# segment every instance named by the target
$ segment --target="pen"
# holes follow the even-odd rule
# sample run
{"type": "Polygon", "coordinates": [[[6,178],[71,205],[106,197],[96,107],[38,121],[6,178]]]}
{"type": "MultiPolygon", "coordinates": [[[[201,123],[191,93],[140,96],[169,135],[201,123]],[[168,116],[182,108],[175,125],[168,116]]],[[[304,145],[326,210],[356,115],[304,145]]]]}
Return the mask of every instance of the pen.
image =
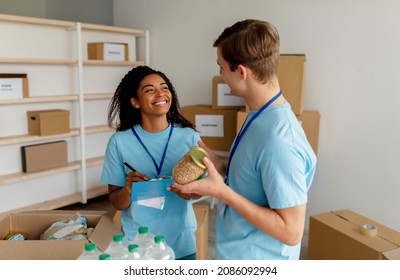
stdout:
{"type": "Polygon", "coordinates": [[[124,162],[124,165],[128,167],[131,171],[135,172],[136,170],[130,165],[126,162],[124,162]]]}

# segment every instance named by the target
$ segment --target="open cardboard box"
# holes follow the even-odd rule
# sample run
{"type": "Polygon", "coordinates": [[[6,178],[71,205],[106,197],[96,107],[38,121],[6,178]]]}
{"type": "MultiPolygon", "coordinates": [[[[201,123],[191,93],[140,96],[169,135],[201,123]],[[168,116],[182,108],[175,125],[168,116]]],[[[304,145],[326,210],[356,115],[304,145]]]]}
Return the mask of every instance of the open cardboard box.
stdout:
{"type": "Polygon", "coordinates": [[[308,245],[308,255],[307,259],[314,260],[400,260],[400,233],[350,210],[342,210],[323,213],[310,216],[310,221],[308,245]],[[373,225],[378,230],[371,236],[365,234],[361,228],[365,225],[373,225]]]}
{"type": "MultiPolygon", "coordinates": [[[[197,260],[206,260],[208,255],[208,236],[209,214],[209,206],[205,204],[194,203],[193,208],[195,213],[197,224],[197,229],[195,233],[196,237],[196,250],[197,250],[196,254],[197,260]]],[[[113,222],[117,228],[121,228],[121,211],[115,211],[113,215],[113,222]]]]}
{"type": "Polygon", "coordinates": [[[0,259],[7,260],[73,260],[78,258],[84,248],[84,244],[88,242],[95,243],[100,250],[104,251],[111,241],[114,234],[121,233],[119,229],[115,227],[111,219],[106,216],[106,211],[90,211],[58,210],[47,210],[43,211],[30,211],[6,215],[0,221],[0,259]],[[78,212],[87,218],[88,227],[95,228],[87,240],[39,240],[42,233],[46,230],[55,222],[62,221],[75,215],[78,212]],[[4,240],[4,237],[11,232],[24,232],[28,234],[28,240],[12,241],[4,240]]]}

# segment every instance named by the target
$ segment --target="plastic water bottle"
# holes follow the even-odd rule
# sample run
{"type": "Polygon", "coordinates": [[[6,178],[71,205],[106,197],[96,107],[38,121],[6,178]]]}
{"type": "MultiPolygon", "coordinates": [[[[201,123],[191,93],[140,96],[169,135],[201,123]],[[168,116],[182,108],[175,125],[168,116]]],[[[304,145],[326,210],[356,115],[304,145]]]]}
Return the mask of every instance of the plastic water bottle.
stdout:
{"type": "Polygon", "coordinates": [[[98,260],[110,260],[111,258],[110,254],[106,253],[103,253],[99,255],[98,260]]]}
{"type": "Polygon", "coordinates": [[[110,254],[111,258],[111,260],[124,260],[128,259],[128,250],[126,245],[124,241],[124,236],[121,234],[117,234],[113,236],[113,240],[107,248],[105,252],[106,253],[110,254]]]}
{"type": "Polygon", "coordinates": [[[128,247],[128,251],[129,251],[128,255],[128,259],[131,260],[140,260],[142,259],[141,256],[139,249],[139,245],[137,244],[130,244],[128,247]]]}
{"type": "Polygon", "coordinates": [[[166,244],[164,236],[160,235],[154,237],[154,242],[153,246],[152,246],[146,250],[144,257],[144,259],[149,260],[174,260],[175,256],[174,252],[172,248],[166,244]]]}
{"type": "Polygon", "coordinates": [[[132,244],[138,244],[141,255],[142,255],[142,257],[149,247],[151,247],[154,243],[154,238],[153,234],[150,233],[148,227],[144,226],[138,228],[138,232],[134,238],[132,244]]]}
{"type": "Polygon", "coordinates": [[[84,247],[84,249],[80,256],[79,255],[78,260],[98,260],[100,253],[100,251],[99,251],[94,243],[86,243],[84,247]]]}

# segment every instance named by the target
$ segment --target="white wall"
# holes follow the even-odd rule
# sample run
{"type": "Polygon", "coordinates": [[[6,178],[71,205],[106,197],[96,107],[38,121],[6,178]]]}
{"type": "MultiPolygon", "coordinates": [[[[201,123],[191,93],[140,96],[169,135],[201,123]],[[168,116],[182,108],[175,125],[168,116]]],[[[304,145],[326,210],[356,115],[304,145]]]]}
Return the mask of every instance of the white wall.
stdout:
{"type": "Polygon", "coordinates": [[[307,57],[307,72],[305,92],[305,108],[319,110],[321,114],[320,139],[317,173],[310,192],[308,214],[341,209],[350,209],[400,231],[400,171],[400,131],[399,127],[400,113],[400,65],[398,55],[400,47],[399,16],[400,2],[395,0],[376,1],[368,0],[337,1],[317,0],[292,1],[288,0],[275,1],[271,0],[204,0],[198,1],[176,0],[114,0],[114,25],[150,29],[151,55],[151,66],[166,72],[176,86],[182,105],[201,103],[211,104],[211,78],[218,73],[215,50],[211,44],[225,27],[245,18],[258,18],[272,22],[280,31],[282,53],[305,53],[307,57]]]}

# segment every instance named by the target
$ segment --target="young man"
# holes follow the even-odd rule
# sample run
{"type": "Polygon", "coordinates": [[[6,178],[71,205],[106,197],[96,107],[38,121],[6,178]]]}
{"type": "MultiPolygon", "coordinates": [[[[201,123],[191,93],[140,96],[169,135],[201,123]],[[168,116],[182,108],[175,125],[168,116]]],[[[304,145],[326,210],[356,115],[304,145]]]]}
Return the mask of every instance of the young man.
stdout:
{"type": "MultiPolygon", "coordinates": [[[[220,67],[220,73],[226,83],[230,86],[232,94],[243,97],[250,110],[249,115],[231,147],[228,163],[225,170],[221,165],[221,161],[213,154],[213,162],[205,158],[204,162],[208,170],[208,177],[185,185],[174,184],[174,188],[182,192],[215,197],[219,199],[216,232],[216,259],[299,259],[306,214],[307,193],[312,182],[316,167],[316,157],[300,125],[281,91],[277,75],[277,68],[279,61],[279,35],[274,26],[267,22],[256,20],[245,20],[236,23],[223,31],[214,44],[217,49],[217,62],[220,67]]],[[[200,141],[199,146],[205,147],[200,141]]]]}

